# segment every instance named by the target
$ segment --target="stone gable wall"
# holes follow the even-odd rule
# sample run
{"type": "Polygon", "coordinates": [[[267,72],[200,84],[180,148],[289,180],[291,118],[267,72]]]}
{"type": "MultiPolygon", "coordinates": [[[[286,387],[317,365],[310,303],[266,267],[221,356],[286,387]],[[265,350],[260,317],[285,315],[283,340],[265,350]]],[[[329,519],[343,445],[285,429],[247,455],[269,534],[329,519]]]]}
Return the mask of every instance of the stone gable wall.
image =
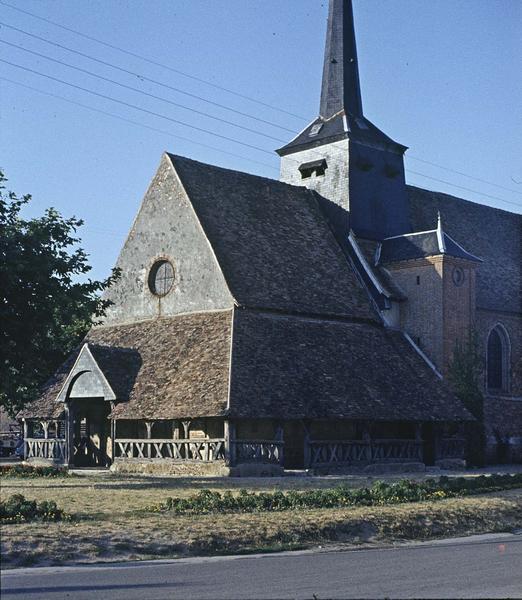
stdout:
{"type": "Polygon", "coordinates": [[[121,279],[107,292],[106,297],[114,303],[107,311],[103,325],[125,324],[161,316],[171,316],[185,313],[226,309],[232,307],[233,301],[223,276],[202,229],[169,160],[164,156],[145,196],[138,214],[116,264],[122,271],[121,279]],[[148,285],[149,271],[155,261],[163,258],[167,259],[174,265],[175,281],[172,290],[163,297],[153,296],[148,285]]]}

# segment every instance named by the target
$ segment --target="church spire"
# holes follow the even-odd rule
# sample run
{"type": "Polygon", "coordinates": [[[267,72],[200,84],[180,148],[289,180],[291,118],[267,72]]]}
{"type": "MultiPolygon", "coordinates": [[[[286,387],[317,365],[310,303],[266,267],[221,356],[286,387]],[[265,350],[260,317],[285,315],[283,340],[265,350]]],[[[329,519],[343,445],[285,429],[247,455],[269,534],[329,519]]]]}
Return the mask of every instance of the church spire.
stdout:
{"type": "Polygon", "coordinates": [[[320,116],[326,120],[343,110],[355,117],[363,117],[358,67],[353,15],[352,0],[329,0],[329,10],[323,72],[320,108],[320,116]]]}

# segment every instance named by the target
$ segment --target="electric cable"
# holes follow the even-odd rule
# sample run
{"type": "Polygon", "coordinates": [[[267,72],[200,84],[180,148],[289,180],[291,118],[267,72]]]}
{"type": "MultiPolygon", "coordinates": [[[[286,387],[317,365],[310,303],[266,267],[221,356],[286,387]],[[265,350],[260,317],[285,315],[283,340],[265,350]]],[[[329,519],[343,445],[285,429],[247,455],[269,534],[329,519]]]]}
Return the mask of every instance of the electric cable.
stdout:
{"type": "Polygon", "coordinates": [[[211,82],[204,79],[184,72],[167,65],[122,48],[76,30],[57,23],[28,11],[22,9],[4,1],[0,0],[0,4],[50,24],[77,35],[128,55],[159,67],[163,68],[180,75],[236,96],[278,112],[283,113],[303,121],[307,121],[307,118],[302,116],[280,108],[238,92],[211,82]]]}
{"type": "Polygon", "coordinates": [[[133,125],[172,137],[176,139],[196,145],[213,151],[218,152],[275,170],[280,171],[277,167],[248,157],[224,150],[220,148],[200,142],[194,140],[168,131],[153,127],[101,109],[96,108],[50,92],[41,90],[32,86],[0,76],[0,80],[6,81],[10,83],[30,90],[47,96],[55,98],[91,111],[111,117],[133,125]]]}
{"type": "MultiPolygon", "coordinates": [[[[6,27],[22,34],[75,54],[87,59],[109,67],[137,78],[142,81],[147,81],[154,84],[220,108],[257,121],[267,125],[287,131],[293,134],[294,130],[255,116],[216,102],[195,94],[193,94],[181,89],[148,77],[140,73],[135,72],[101,59],[97,58],[85,53],[34,34],[18,28],[0,21],[0,26],[6,27]]],[[[5,41],[3,43],[8,44],[28,52],[35,52],[5,41]]]]}

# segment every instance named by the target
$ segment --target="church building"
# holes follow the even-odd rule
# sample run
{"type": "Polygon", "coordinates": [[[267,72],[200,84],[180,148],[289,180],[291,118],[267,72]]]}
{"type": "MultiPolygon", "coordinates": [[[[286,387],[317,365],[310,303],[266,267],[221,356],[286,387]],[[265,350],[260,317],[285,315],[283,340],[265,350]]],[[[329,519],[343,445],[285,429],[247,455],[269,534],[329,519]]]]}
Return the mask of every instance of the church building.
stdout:
{"type": "Polygon", "coordinates": [[[475,337],[482,369],[488,461],[522,460],[522,216],[405,184],[403,156],[408,148],[388,137],[363,114],[351,0],[330,0],[319,116],[277,153],[281,158],[280,181],[220,168],[165,152],[119,256],[120,279],[106,293],[112,303],[105,316],[45,386],[40,396],[18,415],[24,422],[26,460],[77,466],[103,466],[122,471],[192,474],[277,474],[288,468],[326,472],[336,469],[421,468],[425,465],[462,466],[466,455],[466,431],[474,419],[450,389],[446,378],[456,345],[475,337]]]}

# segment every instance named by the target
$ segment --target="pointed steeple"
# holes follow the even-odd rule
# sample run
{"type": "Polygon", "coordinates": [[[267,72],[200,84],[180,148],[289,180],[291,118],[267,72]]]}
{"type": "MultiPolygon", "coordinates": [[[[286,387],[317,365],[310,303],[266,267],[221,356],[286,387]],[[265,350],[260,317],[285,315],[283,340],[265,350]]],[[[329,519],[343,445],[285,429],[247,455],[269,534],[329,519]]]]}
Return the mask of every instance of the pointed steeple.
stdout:
{"type": "Polygon", "coordinates": [[[352,0],[329,0],[329,9],[324,63],[320,107],[320,116],[326,120],[343,110],[355,117],[363,117],[354,26],[352,0]]]}

